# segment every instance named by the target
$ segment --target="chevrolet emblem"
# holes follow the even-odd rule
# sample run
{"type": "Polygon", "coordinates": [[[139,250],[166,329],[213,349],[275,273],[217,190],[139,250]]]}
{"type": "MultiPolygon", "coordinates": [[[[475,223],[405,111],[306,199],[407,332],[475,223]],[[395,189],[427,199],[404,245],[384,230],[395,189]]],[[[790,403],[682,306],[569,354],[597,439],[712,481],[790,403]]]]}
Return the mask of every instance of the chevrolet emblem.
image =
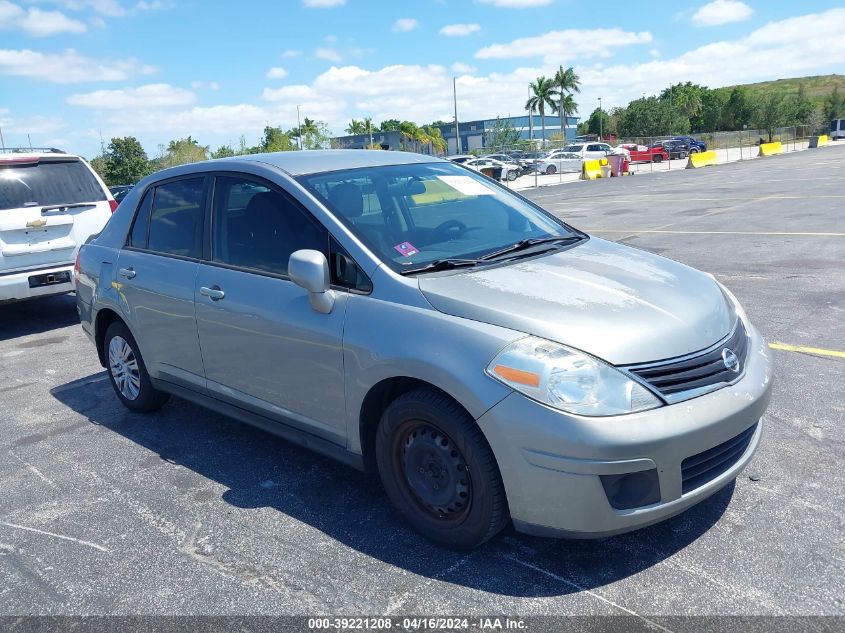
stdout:
{"type": "Polygon", "coordinates": [[[41,218],[27,222],[26,227],[29,228],[39,228],[45,226],[47,223],[46,219],[41,218]]]}

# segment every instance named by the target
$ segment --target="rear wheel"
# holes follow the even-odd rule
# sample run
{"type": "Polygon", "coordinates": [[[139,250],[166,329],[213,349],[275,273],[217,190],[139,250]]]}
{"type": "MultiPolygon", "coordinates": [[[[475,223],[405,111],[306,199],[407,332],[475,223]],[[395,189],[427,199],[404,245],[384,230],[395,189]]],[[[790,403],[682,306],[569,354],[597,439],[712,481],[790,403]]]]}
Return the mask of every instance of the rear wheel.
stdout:
{"type": "Polygon", "coordinates": [[[695,147],[692,147],[689,152],[691,154],[700,152],[699,151],[699,149],[695,147]]]}
{"type": "Polygon", "coordinates": [[[519,174],[514,170],[511,170],[507,172],[507,180],[511,182],[516,180],[519,174]]]}
{"type": "Polygon", "coordinates": [[[654,163],[658,163],[662,162],[663,158],[662,154],[655,154],[657,155],[653,155],[652,159],[654,163]]]}
{"type": "Polygon", "coordinates": [[[553,165],[549,165],[546,170],[545,173],[549,175],[554,175],[557,171],[556,167],[553,165]]]}
{"type": "Polygon", "coordinates": [[[376,457],[380,476],[386,491],[393,504],[416,530],[434,542],[453,549],[466,550],[482,544],[500,531],[509,520],[504,488],[495,458],[486,440],[472,418],[456,403],[446,396],[433,390],[423,388],[406,393],[389,405],[382,416],[376,438],[376,457]]]}
{"type": "Polygon", "coordinates": [[[108,327],[103,343],[109,374],[109,380],[117,396],[126,407],[135,412],[149,412],[158,409],[168,401],[169,395],[154,388],[151,383],[137,344],[125,324],[116,320],[108,327]]]}

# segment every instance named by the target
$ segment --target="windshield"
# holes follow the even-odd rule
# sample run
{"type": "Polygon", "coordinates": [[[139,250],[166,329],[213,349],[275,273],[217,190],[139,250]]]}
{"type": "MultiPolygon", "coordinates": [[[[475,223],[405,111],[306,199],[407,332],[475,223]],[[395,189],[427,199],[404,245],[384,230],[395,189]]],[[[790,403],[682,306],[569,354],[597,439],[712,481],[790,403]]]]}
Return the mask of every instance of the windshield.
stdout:
{"type": "Polygon", "coordinates": [[[79,160],[46,161],[42,159],[40,162],[5,165],[0,161],[0,210],[15,208],[103,201],[107,199],[105,193],[86,166],[79,160]]]}
{"type": "Polygon", "coordinates": [[[580,152],[583,148],[583,144],[578,144],[580,145],[571,145],[564,147],[564,151],[568,152],[572,152],[576,153],[580,152]]]}
{"type": "Polygon", "coordinates": [[[479,174],[446,162],[382,166],[302,176],[300,182],[324,200],[326,204],[370,249],[395,270],[413,269],[438,260],[457,258],[474,259],[527,239],[576,235],[558,220],[479,174]]]}

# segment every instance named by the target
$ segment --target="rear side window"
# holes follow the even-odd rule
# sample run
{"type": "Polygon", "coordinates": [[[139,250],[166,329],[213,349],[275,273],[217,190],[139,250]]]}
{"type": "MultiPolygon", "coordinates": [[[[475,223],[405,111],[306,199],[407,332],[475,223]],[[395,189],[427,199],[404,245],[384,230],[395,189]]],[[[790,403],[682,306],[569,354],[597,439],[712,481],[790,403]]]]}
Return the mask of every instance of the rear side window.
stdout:
{"type": "Polygon", "coordinates": [[[49,160],[42,159],[36,163],[19,163],[12,166],[4,166],[0,162],[0,209],[106,201],[106,194],[87,166],[79,159],[49,160]]]}
{"type": "Polygon", "coordinates": [[[147,239],[153,195],[153,189],[146,192],[137,212],[130,236],[129,245],[134,247],[143,249],[147,248],[147,239]]]}
{"type": "Polygon", "coordinates": [[[148,248],[155,252],[193,258],[201,258],[202,247],[204,211],[203,204],[205,178],[198,177],[167,183],[156,187],[151,210],[148,234],[148,248]]]}

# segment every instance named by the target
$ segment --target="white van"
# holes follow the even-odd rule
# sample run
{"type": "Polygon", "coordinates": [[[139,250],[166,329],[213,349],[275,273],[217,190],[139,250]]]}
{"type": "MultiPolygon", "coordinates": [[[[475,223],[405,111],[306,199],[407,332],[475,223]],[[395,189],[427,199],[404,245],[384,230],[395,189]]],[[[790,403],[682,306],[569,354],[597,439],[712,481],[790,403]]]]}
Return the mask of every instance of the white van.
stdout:
{"type": "Polygon", "coordinates": [[[0,154],[0,303],[47,295],[67,293],[74,290],[72,275],[75,257],[79,247],[92,235],[100,232],[118,205],[102,180],[82,158],[52,148],[28,149],[4,149],[0,154]]]}
{"type": "Polygon", "coordinates": [[[831,121],[830,128],[830,135],[831,139],[836,140],[845,138],[845,119],[835,119],[831,121]]]}

